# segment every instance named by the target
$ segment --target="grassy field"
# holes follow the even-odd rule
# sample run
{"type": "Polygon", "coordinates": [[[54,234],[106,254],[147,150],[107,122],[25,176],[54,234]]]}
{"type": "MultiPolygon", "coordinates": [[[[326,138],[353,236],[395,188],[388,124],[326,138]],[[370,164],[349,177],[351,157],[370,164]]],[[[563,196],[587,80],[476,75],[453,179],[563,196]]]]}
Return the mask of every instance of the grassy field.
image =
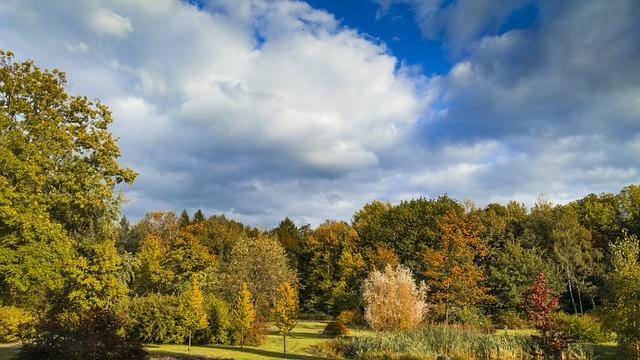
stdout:
{"type": "MultiPolygon", "coordinates": [[[[269,359],[282,358],[282,337],[277,334],[277,329],[272,326],[265,344],[259,347],[245,347],[241,349],[238,347],[222,345],[192,346],[190,353],[187,349],[187,345],[148,345],[147,350],[153,354],[180,355],[187,355],[240,360],[269,359]]],[[[292,337],[287,339],[287,359],[309,360],[324,359],[320,357],[314,356],[308,352],[308,348],[327,340],[321,333],[327,322],[311,321],[301,321],[294,329],[292,337]]]]}
{"type": "MultiPolygon", "coordinates": [[[[147,345],[147,351],[156,356],[181,356],[185,355],[210,358],[243,360],[274,359],[282,358],[282,337],[277,334],[276,328],[272,326],[265,344],[259,347],[245,347],[241,349],[237,347],[220,345],[193,346],[189,352],[186,345],[157,345],[151,344],[147,345]]],[[[287,359],[309,360],[324,359],[310,353],[308,348],[327,340],[321,333],[326,323],[318,321],[300,321],[294,330],[293,337],[287,339],[287,359]]],[[[595,345],[595,352],[599,359],[615,359],[615,343],[595,345]]],[[[0,344],[0,360],[12,360],[17,352],[17,344],[0,344]]],[[[350,336],[362,336],[371,335],[372,331],[368,330],[352,329],[350,336]]],[[[517,331],[500,331],[504,334],[530,334],[531,330],[517,331]]]]}

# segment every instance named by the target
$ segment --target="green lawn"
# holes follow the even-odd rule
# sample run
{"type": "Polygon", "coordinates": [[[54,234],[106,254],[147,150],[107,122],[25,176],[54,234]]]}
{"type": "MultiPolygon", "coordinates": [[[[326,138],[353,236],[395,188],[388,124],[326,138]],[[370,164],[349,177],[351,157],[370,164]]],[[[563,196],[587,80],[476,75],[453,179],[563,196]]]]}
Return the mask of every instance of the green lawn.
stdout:
{"type": "MultiPolygon", "coordinates": [[[[147,350],[152,353],[159,354],[176,355],[180,354],[216,358],[233,359],[240,360],[269,359],[282,358],[282,337],[277,334],[277,329],[271,325],[270,332],[264,345],[257,347],[245,347],[242,349],[233,346],[219,345],[193,346],[189,353],[186,345],[148,345],[147,350]]],[[[294,328],[292,337],[287,338],[287,359],[312,360],[323,358],[313,355],[308,352],[308,348],[327,340],[321,333],[327,322],[311,321],[302,321],[294,328]]]]}
{"type": "MultiPolygon", "coordinates": [[[[222,345],[192,346],[190,353],[185,345],[156,345],[150,344],[146,347],[149,352],[155,355],[187,355],[212,358],[244,360],[263,359],[273,359],[282,358],[282,337],[277,334],[277,329],[272,326],[265,344],[259,347],[245,347],[241,349],[237,347],[222,345]]],[[[293,337],[287,338],[287,359],[314,360],[322,358],[309,353],[308,348],[328,340],[320,334],[327,322],[313,321],[300,321],[293,332],[293,337]]],[[[595,344],[595,351],[599,359],[615,359],[615,343],[595,344]]],[[[0,360],[11,360],[17,352],[17,344],[0,344],[0,360]]],[[[350,336],[365,336],[371,334],[372,330],[352,329],[350,336]]],[[[523,334],[531,334],[531,330],[503,331],[498,333],[523,334]]]]}
{"type": "Polygon", "coordinates": [[[17,343],[9,344],[1,344],[0,342],[0,360],[9,360],[14,358],[18,351],[17,348],[18,344],[17,343]]]}

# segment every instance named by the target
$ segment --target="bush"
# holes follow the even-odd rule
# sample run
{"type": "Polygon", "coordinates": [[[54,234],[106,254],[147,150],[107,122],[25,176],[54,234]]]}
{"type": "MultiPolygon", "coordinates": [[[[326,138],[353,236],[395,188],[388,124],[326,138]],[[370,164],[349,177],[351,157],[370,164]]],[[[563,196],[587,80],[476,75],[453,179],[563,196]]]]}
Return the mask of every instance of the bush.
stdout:
{"type": "Polygon", "coordinates": [[[5,343],[18,341],[25,333],[30,331],[29,329],[34,319],[30,313],[23,309],[11,306],[0,306],[0,341],[5,343]]]}
{"type": "Polygon", "coordinates": [[[609,337],[602,331],[600,322],[596,317],[586,314],[581,315],[579,314],[571,315],[564,313],[559,313],[556,318],[556,324],[557,330],[565,335],[569,342],[574,342],[597,343],[608,341],[609,337]]]}
{"type": "Polygon", "coordinates": [[[135,298],[130,300],[126,307],[127,317],[125,323],[125,329],[127,334],[144,342],[153,343],[183,343],[188,334],[188,330],[185,326],[181,313],[181,298],[174,296],[166,296],[153,294],[148,296],[135,298]]]}
{"type": "Polygon", "coordinates": [[[494,328],[492,323],[489,317],[483,314],[479,309],[471,307],[464,307],[454,313],[454,321],[456,321],[463,325],[467,328],[477,329],[482,330],[486,332],[494,332],[494,328]]]}
{"type": "Polygon", "coordinates": [[[62,313],[48,316],[37,325],[35,334],[29,338],[25,339],[18,356],[19,359],[64,360],[132,360],[147,358],[141,342],[122,336],[122,323],[123,317],[117,315],[111,311],[102,309],[93,309],[82,312],[62,313]]]}
{"type": "Polygon", "coordinates": [[[417,286],[409,269],[401,265],[393,268],[388,264],[383,273],[375,269],[363,282],[363,299],[366,305],[364,317],[373,330],[406,330],[415,328],[421,324],[428,308],[425,298],[426,289],[422,286],[417,286]]]}
{"type": "Polygon", "coordinates": [[[497,316],[497,326],[504,329],[525,329],[530,328],[529,322],[518,312],[510,310],[502,313],[497,316]]]}
{"type": "Polygon", "coordinates": [[[345,336],[349,334],[349,331],[342,320],[338,319],[339,320],[329,322],[323,331],[323,335],[330,337],[338,337],[345,336]]]}
{"type": "Polygon", "coordinates": [[[352,310],[346,310],[341,312],[337,318],[337,319],[342,321],[346,325],[365,325],[366,322],[361,312],[357,308],[352,310]]]}
{"type": "Polygon", "coordinates": [[[225,301],[212,296],[206,297],[204,307],[207,314],[208,326],[206,329],[197,331],[194,337],[194,342],[198,344],[206,344],[210,343],[229,344],[231,343],[231,322],[229,306],[225,301]]]}
{"type": "Polygon", "coordinates": [[[247,337],[245,341],[245,345],[254,346],[259,346],[263,344],[266,340],[269,329],[269,324],[264,318],[258,317],[254,322],[251,331],[247,335],[247,337]]]}

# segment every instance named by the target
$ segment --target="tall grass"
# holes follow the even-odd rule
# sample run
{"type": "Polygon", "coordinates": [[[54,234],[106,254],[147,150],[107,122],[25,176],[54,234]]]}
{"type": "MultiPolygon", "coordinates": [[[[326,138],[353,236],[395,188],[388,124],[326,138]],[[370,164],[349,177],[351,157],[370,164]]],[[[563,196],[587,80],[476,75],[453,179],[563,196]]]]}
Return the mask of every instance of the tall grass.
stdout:
{"type": "MultiPolygon", "coordinates": [[[[498,359],[510,360],[532,358],[531,354],[535,352],[536,346],[529,335],[503,335],[489,334],[471,330],[463,330],[450,327],[434,326],[426,326],[417,330],[406,332],[382,332],[362,337],[354,337],[336,341],[330,346],[334,356],[363,359],[435,359],[439,355],[447,355],[454,359],[461,359],[476,360],[485,359],[489,360],[498,359]]],[[[571,359],[591,359],[588,348],[581,346],[572,346],[567,357],[571,359]]]]}

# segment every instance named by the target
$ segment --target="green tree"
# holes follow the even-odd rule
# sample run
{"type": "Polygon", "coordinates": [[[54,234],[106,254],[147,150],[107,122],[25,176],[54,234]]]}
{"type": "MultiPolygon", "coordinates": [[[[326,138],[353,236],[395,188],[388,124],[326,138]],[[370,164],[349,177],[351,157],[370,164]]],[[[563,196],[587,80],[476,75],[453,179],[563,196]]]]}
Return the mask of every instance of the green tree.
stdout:
{"type": "Polygon", "coordinates": [[[283,337],[283,357],[286,357],[286,337],[289,336],[291,331],[297,323],[296,319],[299,306],[296,291],[289,283],[284,283],[278,288],[277,298],[274,306],[273,313],[274,322],[280,333],[283,337]]]}
{"type": "Polygon", "coordinates": [[[179,217],[179,227],[183,228],[189,225],[190,225],[191,221],[187,212],[185,208],[181,213],[179,217]]]}
{"type": "Polygon", "coordinates": [[[292,267],[296,268],[298,264],[298,259],[302,251],[302,239],[301,232],[292,220],[287,217],[281,221],[278,226],[271,231],[273,235],[277,238],[287,254],[292,267]]]}
{"type": "Polygon", "coordinates": [[[68,95],[65,91],[66,75],[58,70],[40,70],[32,61],[14,62],[12,53],[0,50],[0,295],[5,303],[25,305],[32,308],[44,306],[53,292],[61,290],[64,285],[64,265],[72,262],[76,251],[89,242],[102,240],[110,235],[110,229],[117,216],[122,199],[115,191],[115,185],[122,182],[131,183],[135,177],[134,171],[119,166],[117,159],[120,155],[116,142],[107,127],[112,121],[110,110],[98,101],[92,102],[85,97],[68,95]]]}
{"type": "Polygon", "coordinates": [[[367,268],[363,258],[358,249],[358,235],[346,222],[327,221],[321,225],[309,236],[305,240],[307,249],[310,253],[310,259],[308,266],[307,277],[303,279],[305,285],[304,292],[305,305],[307,310],[324,312],[336,316],[344,310],[358,308],[360,300],[359,293],[361,282],[367,276],[367,268]]]}
{"type": "MultiPolygon", "coordinates": [[[[544,261],[540,252],[537,248],[528,249],[523,247],[518,241],[509,241],[505,244],[504,249],[495,251],[490,261],[487,282],[497,300],[495,306],[500,310],[515,311],[518,306],[520,297],[524,291],[526,291],[537,275],[542,272],[549,274],[553,274],[549,266],[544,261]]],[[[551,283],[556,285],[557,280],[551,283]]]]}
{"type": "Polygon", "coordinates": [[[618,343],[626,354],[626,358],[640,359],[640,245],[637,236],[625,233],[622,239],[610,246],[611,260],[611,270],[606,278],[606,297],[604,302],[605,326],[618,335],[618,343]]]}
{"type": "Polygon", "coordinates": [[[198,209],[194,214],[192,223],[201,223],[205,221],[206,219],[204,214],[201,209],[198,209]]]}
{"type": "Polygon", "coordinates": [[[286,255],[278,240],[269,235],[260,235],[253,238],[244,239],[238,242],[233,249],[229,261],[223,267],[220,282],[221,290],[229,302],[233,302],[235,296],[245,284],[252,294],[252,301],[258,314],[262,317],[267,317],[276,298],[278,286],[285,282],[292,282],[295,278],[295,274],[289,267],[286,255]]]}
{"type": "Polygon", "coordinates": [[[253,306],[251,292],[249,291],[247,283],[242,283],[241,289],[238,293],[235,305],[232,311],[232,321],[235,328],[240,335],[240,347],[243,347],[248,333],[253,327],[256,317],[256,313],[253,306]]]}
{"type": "Polygon", "coordinates": [[[574,313],[583,313],[583,295],[589,296],[594,308],[595,302],[596,287],[589,279],[597,274],[599,269],[600,252],[592,247],[591,232],[579,223],[578,214],[571,206],[567,206],[557,209],[554,223],[551,230],[551,252],[553,259],[560,269],[568,289],[574,313]]]}
{"type": "Polygon", "coordinates": [[[195,331],[207,328],[208,324],[207,315],[204,309],[204,299],[198,283],[198,273],[192,273],[189,287],[184,296],[184,303],[183,314],[185,325],[188,330],[188,349],[191,349],[192,336],[195,331]]]}

